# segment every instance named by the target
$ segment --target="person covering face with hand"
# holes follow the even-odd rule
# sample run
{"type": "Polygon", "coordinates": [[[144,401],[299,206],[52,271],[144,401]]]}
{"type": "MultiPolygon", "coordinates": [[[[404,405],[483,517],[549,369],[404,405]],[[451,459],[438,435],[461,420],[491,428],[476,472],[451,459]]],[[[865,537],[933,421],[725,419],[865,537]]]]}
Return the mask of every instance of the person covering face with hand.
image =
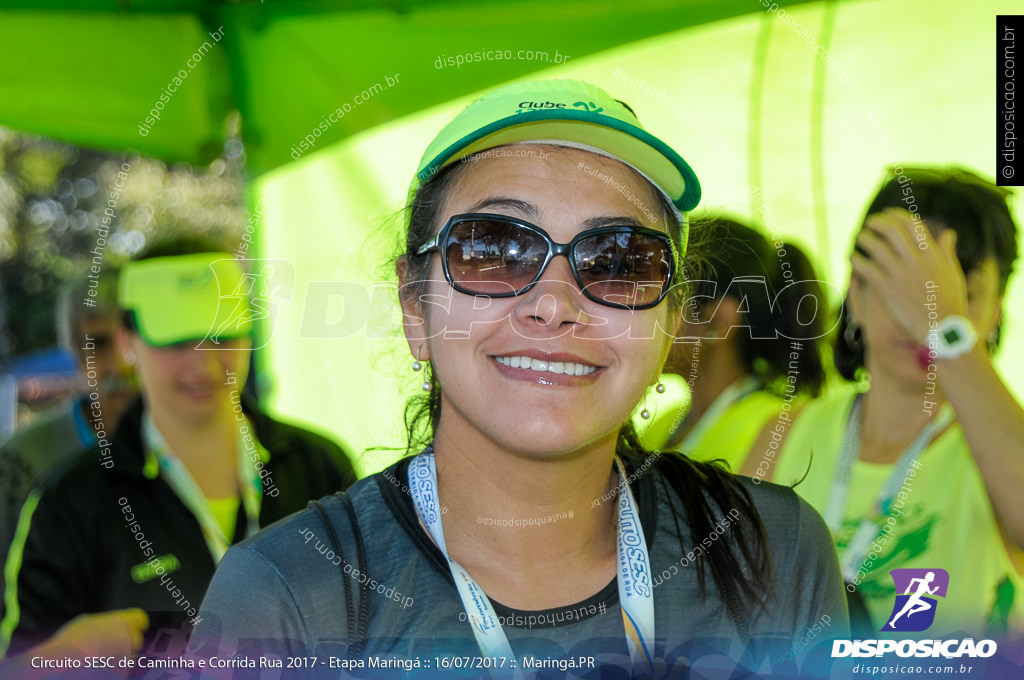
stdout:
{"type": "Polygon", "coordinates": [[[877,631],[889,618],[895,593],[889,571],[895,568],[947,569],[951,587],[927,636],[967,630],[970,634],[1003,637],[1010,627],[1021,624],[1021,578],[1013,561],[1024,544],[1024,510],[1019,495],[1024,479],[1024,413],[991,363],[1000,338],[1003,296],[1017,256],[1017,228],[1009,212],[1003,190],[965,170],[904,169],[888,179],[870,205],[851,258],[852,277],[835,353],[837,368],[848,380],[870,378],[810,404],[794,423],[781,453],[775,479],[786,484],[808,475],[796,489],[821,511],[831,527],[859,625],[877,631]]]}

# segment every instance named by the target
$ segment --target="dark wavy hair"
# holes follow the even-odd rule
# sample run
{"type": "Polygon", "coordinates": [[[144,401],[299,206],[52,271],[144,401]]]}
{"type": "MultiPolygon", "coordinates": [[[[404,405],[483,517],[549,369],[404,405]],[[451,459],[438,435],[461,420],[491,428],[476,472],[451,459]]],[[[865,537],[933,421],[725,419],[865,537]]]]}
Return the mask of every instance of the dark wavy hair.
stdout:
{"type": "MultiPolygon", "coordinates": [[[[956,253],[963,272],[967,275],[991,258],[998,265],[1000,293],[1005,290],[1018,256],[1017,228],[1007,204],[1008,191],[966,170],[959,168],[907,168],[901,174],[891,171],[866,210],[865,217],[891,207],[908,209],[920,216],[935,237],[942,228],[952,228],[957,234],[956,253]]],[[[862,380],[865,359],[863,343],[859,340],[859,330],[851,326],[845,304],[840,313],[839,327],[834,352],[835,365],[841,376],[850,381],[862,380]]],[[[990,354],[998,347],[1001,327],[1000,322],[990,343],[990,354]]]]}
{"type": "MultiPolygon", "coordinates": [[[[670,470],[674,488],[687,490],[681,493],[682,509],[678,514],[674,503],[671,509],[674,520],[683,515],[696,544],[710,533],[717,518],[735,507],[742,519],[736,525],[736,540],[716,542],[708,555],[708,565],[728,602],[742,600],[748,604],[742,611],[751,612],[753,606],[762,605],[774,588],[774,576],[764,526],[748,491],[721,465],[695,462],[679,453],[662,452],[658,457],[661,469],[670,470]]],[[[420,184],[407,208],[408,229],[402,255],[406,265],[405,281],[399,282],[402,301],[419,301],[430,275],[432,254],[418,255],[417,250],[431,239],[445,217],[439,211],[459,177],[476,164],[455,162],[420,184]]],[[[404,413],[408,440],[407,455],[415,454],[431,442],[441,416],[440,384],[428,361],[424,367],[425,378],[434,388],[409,399],[404,413]]],[[[617,450],[628,466],[636,467],[651,455],[639,442],[631,422],[627,420],[620,432],[617,450]]],[[[656,191],[669,233],[677,249],[681,250],[682,226],[673,207],[660,191],[656,191]]],[[[666,299],[678,311],[686,294],[685,261],[680,265],[672,295],[666,299]]],[[[700,560],[696,566],[701,593],[705,593],[705,566],[700,560]]]]}
{"type": "Polygon", "coordinates": [[[825,379],[823,351],[827,330],[825,320],[832,317],[827,300],[811,260],[799,246],[791,242],[779,242],[779,249],[761,232],[731,219],[712,216],[694,224],[701,256],[701,272],[693,293],[699,309],[713,308],[725,295],[746,302],[743,319],[749,330],[741,331],[740,356],[747,374],[756,376],[767,390],[782,395],[789,375],[794,375],[793,390],[819,394],[825,379]],[[794,368],[790,366],[791,339],[805,339],[794,368]],[[808,315],[802,304],[807,295],[816,300],[813,317],[806,323],[808,315]]]}

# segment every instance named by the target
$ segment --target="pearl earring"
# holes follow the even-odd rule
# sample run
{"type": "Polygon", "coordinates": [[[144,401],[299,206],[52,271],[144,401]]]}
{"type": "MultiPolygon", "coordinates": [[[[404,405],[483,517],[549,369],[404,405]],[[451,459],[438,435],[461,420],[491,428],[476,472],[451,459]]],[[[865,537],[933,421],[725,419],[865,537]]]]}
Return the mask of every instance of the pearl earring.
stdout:
{"type": "MultiPolygon", "coordinates": [[[[640,417],[645,420],[649,420],[652,416],[651,411],[645,406],[640,412],[640,417]]],[[[655,386],[655,391],[660,394],[664,394],[667,388],[664,384],[659,381],[655,386]]]]}
{"type": "MultiPolygon", "coordinates": [[[[411,365],[412,370],[415,372],[418,372],[424,369],[423,363],[418,359],[418,350],[415,360],[411,365]]],[[[432,385],[429,379],[425,379],[421,386],[423,390],[428,392],[432,390],[432,385]]]]}

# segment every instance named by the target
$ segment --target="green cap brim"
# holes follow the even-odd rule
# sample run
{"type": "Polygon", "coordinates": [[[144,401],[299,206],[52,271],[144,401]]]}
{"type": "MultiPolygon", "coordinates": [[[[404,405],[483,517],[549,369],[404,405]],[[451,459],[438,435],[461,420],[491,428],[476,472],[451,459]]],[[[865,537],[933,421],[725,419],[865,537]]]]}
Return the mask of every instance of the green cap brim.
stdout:
{"type": "Polygon", "coordinates": [[[119,306],[132,313],[138,333],[148,345],[160,347],[191,341],[232,339],[250,336],[253,328],[246,276],[239,263],[224,253],[201,253],[179,256],[161,257],[132,262],[124,267],[119,282],[119,306]]]}
{"type": "Polygon", "coordinates": [[[484,150],[508,144],[543,141],[589,146],[616,158],[638,170],[666,195],[680,212],[689,212],[699,203],[701,191],[698,179],[689,164],[669,146],[643,129],[633,113],[601,89],[589,84],[568,80],[552,80],[517,84],[493,92],[473,102],[445,127],[432,142],[424,154],[417,173],[417,181],[424,182],[447,165],[484,150]]]}

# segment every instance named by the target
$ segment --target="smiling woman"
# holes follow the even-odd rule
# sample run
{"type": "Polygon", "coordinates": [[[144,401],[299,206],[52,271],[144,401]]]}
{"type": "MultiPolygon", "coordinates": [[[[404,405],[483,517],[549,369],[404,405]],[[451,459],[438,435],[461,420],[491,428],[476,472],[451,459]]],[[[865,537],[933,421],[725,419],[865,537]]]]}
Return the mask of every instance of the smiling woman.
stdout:
{"type": "Polygon", "coordinates": [[[640,448],[629,420],[649,388],[657,384],[679,320],[688,213],[701,191],[691,167],[675,152],[641,128],[630,109],[597,88],[571,81],[527,83],[501,89],[469,105],[427,148],[409,210],[409,227],[403,254],[396,260],[400,298],[414,370],[425,370],[422,394],[407,409],[410,457],[227,553],[202,608],[202,621],[190,645],[198,654],[436,659],[438,668],[485,668],[499,675],[518,675],[522,658],[594,657],[599,663],[658,677],[674,668],[705,665],[691,645],[714,638],[714,664],[725,654],[758,669],[766,655],[782,658],[808,626],[826,614],[844,635],[846,614],[837,563],[822,519],[788,489],[751,483],[720,468],[640,448]],[[415,606],[403,610],[368,591],[353,592],[349,579],[295,540],[295,527],[323,527],[334,539],[334,551],[361,570],[415,598],[415,606]],[[655,591],[652,575],[680,563],[680,556],[694,556],[655,591]],[[538,153],[478,153],[530,144],[538,153]],[[466,658],[489,665],[451,666],[444,658],[466,658]],[[521,101],[553,102],[542,110],[522,110],[521,101]],[[568,518],[559,522],[531,522],[540,516],[568,518]]]}

